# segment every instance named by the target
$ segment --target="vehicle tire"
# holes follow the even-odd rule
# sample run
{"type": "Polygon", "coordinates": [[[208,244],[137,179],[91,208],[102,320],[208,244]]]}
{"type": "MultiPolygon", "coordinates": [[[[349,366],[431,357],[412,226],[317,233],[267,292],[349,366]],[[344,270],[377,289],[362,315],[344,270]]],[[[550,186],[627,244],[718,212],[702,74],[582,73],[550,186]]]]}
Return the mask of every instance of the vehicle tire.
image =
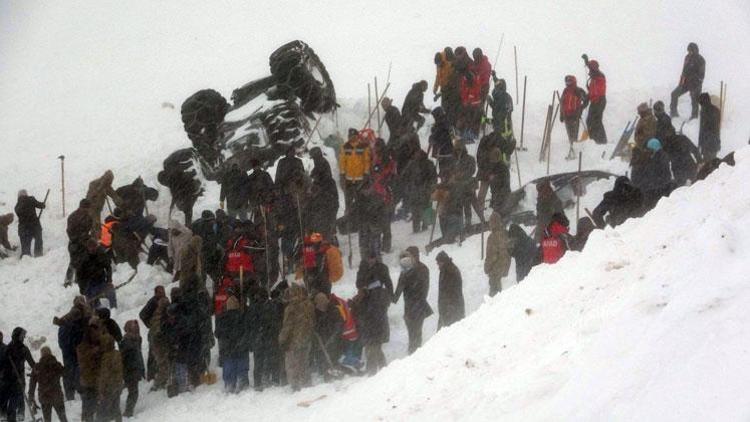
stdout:
{"type": "Polygon", "coordinates": [[[193,94],[184,101],[181,107],[181,116],[184,128],[189,138],[193,143],[194,147],[200,151],[207,149],[214,149],[217,140],[219,136],[219,126],[223,121],[229,109],[229,105],[225,98],[215,90],[209,89],[204,89],[193,94]]]}
{"type": "Polygon", "coordinates": [[[325,67],[313,50],[304,42],[297,40],[285,44],[272,53],[269,61],[272,74],[275,78],[278,85],[288,86],[301,101],[301,108],[304,113],[325,113],[333,111],[336,106],[335,88],[325,67]]]}
{"type": "Polygon", "coordinates": [[[307,121],[299,106],[294,102],[290,101],[286,101],[273,106],[263,113],[261,120],[269,139],[270,146],[284,150],[291,145],[298,147],[304,143],[305,134],[304,134],[307,121]]]}

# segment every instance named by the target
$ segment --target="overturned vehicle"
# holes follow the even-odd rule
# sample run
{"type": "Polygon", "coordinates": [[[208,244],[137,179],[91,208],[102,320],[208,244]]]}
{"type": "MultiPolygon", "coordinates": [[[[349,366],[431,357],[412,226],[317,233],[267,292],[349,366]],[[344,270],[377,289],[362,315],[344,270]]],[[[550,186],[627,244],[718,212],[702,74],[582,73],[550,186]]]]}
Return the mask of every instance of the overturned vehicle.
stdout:
{"type": "Polygon", "coordinates": [[[257,160],[266,165],[270,165],[290,148],[301,148],[309,136],[315,115],[334,112],[337,106],[334,86],[325,67],[313,50],[303,41],[292,41],[280,47],[270,55],[269,62],[271,75],[248,83],[232,92],[231,104],[219,93],[211,88],[198,91],[184,101],[181,107],[181,116],[184,128],[193,146],[175,151],[166,158],[163,169],[158,176],[159,182],[170,189],[173,205],[185,213],[187,222],[191,221],[193,204],[204,191],[203,183],[207,180],[217,180],[226,169],[235,164],[248,171],[253,161],[257,160]]]}

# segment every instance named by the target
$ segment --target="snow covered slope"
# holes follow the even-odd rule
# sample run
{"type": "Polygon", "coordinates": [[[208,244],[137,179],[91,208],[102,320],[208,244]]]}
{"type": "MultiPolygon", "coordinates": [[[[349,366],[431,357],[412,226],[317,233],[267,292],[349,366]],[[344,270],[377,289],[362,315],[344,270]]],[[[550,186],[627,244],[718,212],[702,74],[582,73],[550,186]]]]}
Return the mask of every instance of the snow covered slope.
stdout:
{"type": "MultiPolygon", "coordinates": [[[[536,267],[524,282],[501,293],[458,324],[441,331],[412,356],[394,362],[374,377],[358,382],[342,382],[314,387],[293,395],[251,392],[228,398],[214,389],[213,394],[196,394],[171,400],[142,414],[142,420],[233,420],[274,417],[285,420],[526,420],[746,420],[750,415],[750,401],[745,390],[750,371],[750,316],[747,312],[750,294],[747,278],[750,230],[750,191],[740,188],[750,176],[750,148],[737,154],[737,168],[723,167],[706,181],[678,190],[644,218],[630,221],[615,230],[595,231],[583,253],[569,253],[557,265],[536,267]],[[296,406],[296,402],[322,396],[328,396],[306,409],[296,406]]],[[[451,251],[458,263],[470,261],[473,250],[451,251]]],[[[485,282],[471,269],[464,283],[470,287],[485,282]]]]}

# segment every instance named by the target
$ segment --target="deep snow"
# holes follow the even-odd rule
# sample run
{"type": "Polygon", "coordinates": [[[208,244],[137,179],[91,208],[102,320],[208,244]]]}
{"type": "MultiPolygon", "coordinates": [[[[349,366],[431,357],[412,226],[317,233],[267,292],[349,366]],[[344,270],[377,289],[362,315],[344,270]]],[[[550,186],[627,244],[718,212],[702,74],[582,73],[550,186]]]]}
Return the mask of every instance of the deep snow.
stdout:
{"type": "MultiPolygon", "coordinates": [[[[267,56],[279,45],[296,37],[308,42],[326,64],[340,97],[339,130],[361,125],[366,116],[366,85],[376,73],[383,88],[389,62],[393,62],[390,95],[398,106],[412,83],[423,78],[433,83],[432,54],[445,45],[481,46],[492,62],[502,32],[506,37],[497,68],[515,98],[512,45],[518,45],[520,79],[529,75],[525,140],[528,151],[519,153],[522,183],[544,174],[547,166],[536,161],[547,102],[568,72],[585,81],[581,52],[599,60],[608,78],[608,106],[604,122],[613,143],[641,101],[667,99],[679,73],[687,42],[696,41],[708,63],[704,89],[717,94],[720,79],[729,84],[722,149],[724,154],[748,142],[750,57],[742,52],[750,36],[750,5],[743,1],[588,2],[500,1],[470,2],[348,2],[335,5],[319,2],[176,2],[0,2],[0,181],[0,214],[11,211],[17,190],[24,187],[39,198],[51,187],[49,209],[44,213],[45,258],[0,261],[0,330],[7,333],[16,325],[27,327],[32,341],[44,336],[58,355],[52,316],[66,312],[75,292],[61,286],[67,255],[59,189],[59,154],[66,154],[67,208],[69,213],[85,193],[88,181],[112,167],[118,187],[140,175],[153,186],[162,161],[171,151],[188,145],[179,117],[180,102],[197,89],[212,87],[228,97],[232,89],[268,72],[267,56]]],[[[436,336],[415,357],[398,360],[371,380],[350,379],[291,395],[283,388],[225,398],[217,386],[167,402],[162,394],[144,394],[136,410],[143,420],[169,419],[326,418],[351,415],[372,419],[605,419],[748,419],[746,399],[738,393],[748,372],[743,319],[736,307],[747,294],[741,288],[744,191],[746,164],[723,172],[711,182],[678,192],[649,218],[594,235],[585,253],[571,256],[558,266],[538,269],[524,284],[503,293],[463,323],[436,336]],[[297,408],[297,401],[329,395],[310,409],[297,408]]],[[[461,247],[445,247],[463,270],[468,311],[480,309],[487,288],[479,257],[479,238],[471,238],[461,247]]],[[[121,324],[135,317],[155,284],[167,284],[171,277],[141,264],[137,279],[119,293],[120,309],[113,314],[121,324]]],[[[389,310],[393,338],[385,349],[389,361],[405,357],[406,337],[401,302],[389,310]]],[[[599,158],[612,148],[583,143],[584,169],[600,169],[623,175],[626,164],[599,158]]],[[[552,150],[552,172],[576,170],[577,163],[562,160],[568,148],[563,128],[556,121],[552,150]]],[[[394,224],[394,249],[427,244],[427,234],[411,236],[408,223],[394,224]]],[[[218,207],[218,188],[212,185],[195,210],[218,207]]],[[[164,188],[153,212],[166,223],[169,194],[164,188]]],[[[346,297],[353,293],[353,272],[334,288],[346,297]]],[[[605,186],[595,186],[583,206],[593,207],[605,186]]],[[[433,283],[429,300],[436,305],[436,267],[428,257],[433,283]]],[[[324,135],[338,130],[332,119],[323,117],[320,129],[324,135]]],[[[397,253],[385,257],[395,281],[397,253]]],[[[435,332],[435,316],[425,323],[426,339],[435,332]]],[[[115,281],[125,281],[131,270],[121,265],[115,281]]],[[[520,103],[513,114],[517,137],[520,130],[520,103]]],[[[697,121],[684,129],[697,142],[697,121]]],[[[688,97],[682,97],[681,113],[689,111],[688,97]]],[[[517,168],[513,166],[512,188],[518,187],[517,168]]],[[[10,239],[17,243],[13,224],[10,239]]]]}

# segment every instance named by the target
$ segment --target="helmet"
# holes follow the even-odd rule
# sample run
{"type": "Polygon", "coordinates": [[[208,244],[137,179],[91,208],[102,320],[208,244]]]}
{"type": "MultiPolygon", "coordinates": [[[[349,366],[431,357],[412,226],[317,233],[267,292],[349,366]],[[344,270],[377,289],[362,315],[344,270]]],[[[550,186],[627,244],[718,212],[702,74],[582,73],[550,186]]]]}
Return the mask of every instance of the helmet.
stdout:
{"type": "Polygon", "coordinates": [[[654,138],[651,138],[647,143],[647,149],[651,150],[655,152],[659,151],[662,147],[661,143],[658,139],[654,138]]]}
{"type": "Polygon", "coordinates": [[[599,64],[597,60],[589,60],[588,65],[591,70],[598,70],[599,68],[599,64]]]}

